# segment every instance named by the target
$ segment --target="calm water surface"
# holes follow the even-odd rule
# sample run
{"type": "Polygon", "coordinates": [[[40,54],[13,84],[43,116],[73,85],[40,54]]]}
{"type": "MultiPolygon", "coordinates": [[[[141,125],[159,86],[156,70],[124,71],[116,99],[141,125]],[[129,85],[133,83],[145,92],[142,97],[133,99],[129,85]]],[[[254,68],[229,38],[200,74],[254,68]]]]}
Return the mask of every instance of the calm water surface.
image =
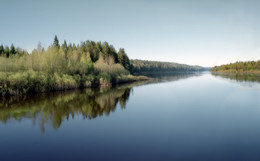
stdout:
{"type": "Polygon", "coordinates": [[[127,160],[132,161],[143,160],[200,161],[260,161],[260,89],[259,76],[246,75],[240,76],[203,73],[205,74],[186,74],[174,75],[169,77],[161,76],[157,82],[150,83],[142,82],[135,84],[128,84],[109,89],[105,88],[93,90],[71,91],[59,93],[43,94],[32,96],[4,98],[0,99],[0,161],[10,161],[35,160],[39,161],[78,160],[127,160]]]}

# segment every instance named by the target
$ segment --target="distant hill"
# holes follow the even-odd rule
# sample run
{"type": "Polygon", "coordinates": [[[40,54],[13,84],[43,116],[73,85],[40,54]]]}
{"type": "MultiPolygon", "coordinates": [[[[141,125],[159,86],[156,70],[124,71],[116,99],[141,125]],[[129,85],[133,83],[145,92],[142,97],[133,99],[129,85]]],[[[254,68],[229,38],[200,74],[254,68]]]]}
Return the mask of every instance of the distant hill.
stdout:
{"type": "Polygon", "coordinates": [[[153,72],[157,73],[166,73],[181,72],[185,72],[204,71],[208,71],[211,69],[209,68],[205,68],[205,67],[189,65],[176,63],[170,62],[166,62],[154,61],[142,60],[134,59],[129,61],[132,66],[131,69],[132,73],[136,74],[145,73],[149,73],[153,72]]]}

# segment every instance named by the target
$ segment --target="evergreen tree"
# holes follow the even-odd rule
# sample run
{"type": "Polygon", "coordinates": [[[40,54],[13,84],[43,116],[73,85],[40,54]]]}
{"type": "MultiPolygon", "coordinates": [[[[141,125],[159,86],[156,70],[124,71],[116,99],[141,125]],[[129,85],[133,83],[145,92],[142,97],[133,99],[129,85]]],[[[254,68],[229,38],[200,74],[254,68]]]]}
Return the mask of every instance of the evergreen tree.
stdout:
{"type": "Polygon", "coordinates": [[[100,41],[96,43],[95,48],[99,51],[97,52],[102,52],[102,43],[100,41]]]}
{"type": "Polygon", "coordinates": [[[66,40],[65,39],[63,45],[62,43],[62,48],[65,53],[67,53],[68,48],[66,40]]]}
{"type": "Polygon", "coordinates": [[[55,35],[54,42],[53,41],[53,46],[57,47],[58,49],[60,47],[58,37],[57,39],[57,35],[55,35]]]}
{"type": "Polygon", "coordinates": [[[96,43],[94,42],[92,42],[93,48],[96,49],[92,52],[91,53],[91,58],[93,62],[96,62],[99,58],[99,53],[102,52],[102,44],[100,41],[96,43]]]}
{"type": "Polygon", "coordinates": [[[125,53],[125,68],[129,71],[131,71],[131,66],[130,61],[127,55],[125,53]]]}
{"type": "Polygon", "coordinates": [[[5,48],[5,54],[8,59],[10,53],[9,48],[7,45],[5,48]]]}
{"type": "Polygon", "coordinates": [[[0,56],[4,54],[4,49],[3,45],[0,45],[0,56]]]}
{"type": "Polygon", "coordinates": [[[122,48],[120,48],[118,54],[118,62],[125,68],[129,71],[130,71],[130,66],[131,68],[130,64],[130,61],[126,53],[125,54],[125,50],[122,48]]]}
{"type": "Polygon", "coordinates": [[[125,62],[124,56],[125,52],[124,49],[120,48],[118,54],[118,60],[120,64],[124,66],[125,62]]]}
{"type": "Polygon", "coordinates": [[[16,51],[14,45],[12,44],[10,48],[10,53],[11,55],[15,55],[16,53],[16,51]]]}
{"type": "Polygon", "coordinates": [[[102,51],[104,59],[105,61],[106,59],[110,54],[110,50],[108,42],[104,42],[102,45],[102,51]]]}
{"type": "Polygon", "coordinates": [[[118,63],[118,56],[116,50],[113,45],[110,45],[110,53],[113,58],[114,58],[114,62],[117,63],[118,63]]]}

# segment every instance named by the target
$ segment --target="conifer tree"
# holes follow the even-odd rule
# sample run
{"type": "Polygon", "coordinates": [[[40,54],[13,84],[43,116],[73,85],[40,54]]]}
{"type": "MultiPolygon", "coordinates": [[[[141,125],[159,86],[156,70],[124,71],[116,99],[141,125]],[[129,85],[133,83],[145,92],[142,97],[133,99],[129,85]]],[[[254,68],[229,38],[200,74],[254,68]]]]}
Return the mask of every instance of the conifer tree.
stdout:
{"type": "Polygon", "coordinates": [[[14,45],[12,44],[10,48],[10,54],[12,55],[16,54],[16,51],[14,45]]]}
{"type": "Polygon", "coordinates": [[[53,41],[53,46],[57,47],[58,49],[60,47],[58,37],[57,39],[57,35],[55,35],[54,42],[53,41]]]}
{"type": "Polygon", "coordinates": [[[5,48],[5,54],[8,59],[10,53],[9,48],[7,45],[5,48]]]}
{"type": "Polygon", "coordinates": [[[130,71],[130,61],[126,53],[125,54],[125,50],[122,48],[120,48],[118,54],[118,62],[125,68],[129,71],[130,71]]]}
{"type": "Polygon", "coordinates": [[[0,45],[0,56],[4,54],[4,49],[3,45],[0,45]]]}

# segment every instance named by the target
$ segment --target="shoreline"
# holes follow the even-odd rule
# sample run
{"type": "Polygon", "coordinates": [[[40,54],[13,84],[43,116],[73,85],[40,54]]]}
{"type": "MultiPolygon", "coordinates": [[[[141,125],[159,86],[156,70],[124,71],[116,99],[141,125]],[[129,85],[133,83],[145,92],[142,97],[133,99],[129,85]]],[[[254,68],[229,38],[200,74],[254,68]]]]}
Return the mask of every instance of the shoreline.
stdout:
{"type": "Polygon", "coordinates": [[[209,71],[212,73],[222,73],[235,74],[260,74],[260,71],[242,71],[244,72],[238,71],[209,71]]]}
{"type": "MultiPolygon", "coordinates": [[[[124,76],[115,79],[110,81],[111,82],[103,81],[101,77],[101,79],[96,78],[84,85],[80,84],[77,84],[73,86],[70,86],[69,81],[66,85],[66,82],[62,82],[62,86],[58,87],[52,87],[46,86],[41,89],[37,89],[39,88],[37,87],[39,82],[28,82],[32,84],[30,88],[33,88],[27,91],[23,90],[28,85],[21,86],[20,85],[18,90],[17,85],[10,85],[10,81],[9,83],[8,81],[9,85],[7,85],[4,83],[0,82],[0,99],[5,97],[14,96],[32,95],[33,94],[46,93],[59,92],[80,89],[78,90],[87,89],[91,89],[107,87],[111,87],[124,84],[130,84],[130,83],[146,81],[152,80],[152,78],[145,76],[124,75],[124,76]]],[[[14,81],[14,83],[18,83],[21,81],[14,81]]]]}

